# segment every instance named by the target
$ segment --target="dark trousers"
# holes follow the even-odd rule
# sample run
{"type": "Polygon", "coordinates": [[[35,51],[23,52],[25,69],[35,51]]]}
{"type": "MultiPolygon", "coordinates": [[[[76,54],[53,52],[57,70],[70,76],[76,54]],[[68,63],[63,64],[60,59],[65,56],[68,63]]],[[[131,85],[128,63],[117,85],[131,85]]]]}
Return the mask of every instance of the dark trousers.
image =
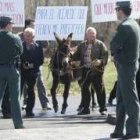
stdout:
{"type": "Polygon", "coordinates": [[[117,80],[114,85],[112,91],[111,89],[110,95],[108,101],[109,103],[113,103],[112,102],[116,97],[116,92],[117,84],[117,80]]]}
{"type": "MultiPolygon", "coordinates": [[[[90,88],[91,100],[91,104],[93,109],[96,105],[95,95],[94,88],[92,85],[90,88]]],[[[83,99],[81,97],[81,101],[79,107],[80,108],[82,108],[84,106],[83,103],[83,99]]],[[[79,86],[81,86],[79,80],[78,82],[79,86]]]]}
{"type": "Polygon", "coordinates": [[[116,113],[116,125],[115,130],[114,132],[118,134],[122,134],[125,126],[126,126],[126,134],[129,134],[134,135],[134,136],[139,134],[139,110],[140,112],[139,106],[140,108],[139,104],[137,92],[136,87],[136,76],[137,68],[136,64],[132,65],[129,65],[117,64],[118,78],[117,88],[116,93],[117,100],[116,113]],[[126,113],[127,115],[126,125],[125,123],[126,113]]]}
{"type": "Polygon", "coordinates": [[[140,65],[136,76],[136,83],[137,91],[139,100],[140,102],[140,65]]]}
{"type": "Polygon", "coordinates": [[[19,88],[19,73],[13,65],[1,65],[0,68],[0,101],[3,96],[3,93],[5,93],[6,86],[8,85],[10,97],[11,103],[11,114],[14,124],[15,128],[18,128],[23,126],[23,122],[22,121],[20,108],[19,99],[18,101],[19,97],[19,92],[20,94],[19,90],[20,86],[19,88]]]}
{"type": "Polygon", "coordinates": [[[2,112],[3,116],[10,115],[11,113],[11,109],[10,96],[9,90],[8,86],[6,86],[5,93],[3,97],[1,108],[2,108],[2,112]]]}
{"type": "Polygon", "coordinates": [[[37,74],[32,72],[22,72],[21,75],[21,92],[22,94],[22,90],[25,83],[26,83],[28,88],[27,89],[27,103],[26,112],[27,114],[32,112],[33,110],[33,108],[35,104],[35,96],[34,87],[36,82],[37,74]]]}
{"type": "Polygon", "coordinates": [[[82,100],[84,108],[87,109],[89,108],[91,96],[89,88],[92,83],[92,87],[93,86],[95,90],[97,95],[97,99],[99,104],[100,109],[99,110],[100,112],[108,110],[106,108],[106,98],[105,89],[103,81],[103,74],[101,73],[97,73],[95,74],[91,72],[93,71],[89,71],[91,70],[87,68],[83,68],[82,77],[81,92],[82,90],[82,100]]]}
{"type": "MultiPolygon", "coordinates": [[[[137,73],[136,76],[136,83],[137,91],[139,100],[140,102],[140,65],[137,73]]],[[[116,81],[113,88],[110,93],[109,100],[107,101],[112,102],[113,100],[116,96],[116,95],[117,81],[116,81]]]]}

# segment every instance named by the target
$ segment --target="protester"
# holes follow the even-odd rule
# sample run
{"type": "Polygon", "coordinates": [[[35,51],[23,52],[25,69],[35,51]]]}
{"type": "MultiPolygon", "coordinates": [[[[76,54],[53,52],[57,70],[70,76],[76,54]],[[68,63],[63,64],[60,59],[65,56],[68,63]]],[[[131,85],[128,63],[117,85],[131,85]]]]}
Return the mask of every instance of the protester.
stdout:
{"type": "Polygon", "coordinates": [[[1,18],[0,16],[0,44],[1,48],[0,55],[0,99],[2,98],[3,94],[5,91],[6,86],[8,86],[9,90],[10,97],[11,103],[11,110],[12,118],[14,123],[15,129],[17,129],[24,128],[23,123],[21,116],[21,114],[19,102],[19,92],[20,94],[19,87],[19,73],[16,68],[15,65],[16,57],[20,56],[23,50],[23,48],[20,40],[17,35],[12,34],[12,28],[13,23],[11,18],[9,17],[2,16],[1,18]]]}
{"type": "Polygon", "coordinates": [[[128,139],[139,138],[139,105],[138,96],[136,88],[136,73],[138,69],[139,48],[140,44],[140,31],[139,26],[136,21],[128,17],[131,15],[132,6],[130,1],[118,1],[120,2],[116,2],[116,12],[118,20],[121,20],[121,22],[117,29],[117,31],[114,37],[111,42],[111,53],[113,54],[117,70],[118,76],[117,88],[116,93],[117,100],[116,115],[116,126],[114,132],[109,136],[112,138],[119,138],[128,139]],[[124,128],[126,122],[126,133],[124,136],[124,128]],[[127,121],[126,118],[126,114],[127,116],[127,121]]]}
{"type": "MultiPolygon", "coordinates": [[[[37,81],[36,82],[38,94],[39,99],[43,110],[51,110],[51,106],[47,97],[46,90],[44,86],[41,74],[41,69],[38,73],[37,81]]],[[[23,105],[22,109],[26,109],[27,103],[27,86],[25,83],[23,93],[24,100],[23,98],[23,105]]],[[[32,28],[34,28],[34,20],[32,19],[26,19],[25,21],[25,25],[24,30],[29,27],[32,28]]],[[[46,41],[40,41],[36,42],[42,47],[42,49],[46,48],[47,45],[48,47],[48,42],[46,41]]],[[[20,34],[19,32],[19,35],[23,42],[24,40],[24,36],[22,31],[20,34]]]]}
{"type": "Polygon", "coordinates": [[[31,27],[29,28],[34,28],[34,20],[32,19],[26,19],[25,21],[25,25],[23,31],[18,33],[18,34],[20,37],[23,42],[24,40],[24,34],[23,33],[26,28],[31,27]]]}
{"type": "Polygon", "coordinates": [[[42,47],[37,44],[34,40],[34,38],[35,34],[34,29],[30,28],[26,28],[24,31],[24,36],[23,49],[24,47],[23,53],[21,57],[21,92],[22,94],[22,90],[25,83],[27,84],[27,99],[26,116],[28,117],[32,117],[34,116],[33,109],[35,102],[35,95],[34,88],[38,74],[39,70],[39,68],[43,63],[43,58],[44,60],[42,47]]]}
{"type": "Polygon", "coordinates": [[[97,39],[96,38],[96,29],[92,27],[88,27],[90,28],[87,28],[85,38],[86,38],[84,42],[79,45],[76,52],[75,52],[73,56],[73,60],[72,64],[73,66],[76,61],[80,61],[80,67],[82,67],[82,78],[81,87],[82,99],[81,103],[83,107],[79,112],[78,115],[90,114],[90,108],[89,110],[90,100],[90,93],[89,88],[91,84],[94,88],[96,92],[99,105],[100,108],[99,111],[102,115],[105,115],[107,110],[106,105],[106,97],[104,84],[103,79],[104,69],[108,59],[108,53],[107,48],[103,42],[97,39]]]}

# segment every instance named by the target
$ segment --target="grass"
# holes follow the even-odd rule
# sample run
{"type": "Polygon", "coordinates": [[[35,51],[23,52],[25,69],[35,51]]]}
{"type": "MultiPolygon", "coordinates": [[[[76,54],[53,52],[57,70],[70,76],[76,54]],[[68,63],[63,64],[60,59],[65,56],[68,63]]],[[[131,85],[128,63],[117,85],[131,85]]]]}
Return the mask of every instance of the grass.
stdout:
{"type": "MultiPolygon", "coordinates": [[[[114,66],[113,62],[109,61],[105,69],[104,78],[105,86],[107,95],[109,92],[110,94],[110,92],[113,87],[114,83],[116,79],[116,70],[114,66]]],[[[52,78],[50,70],[48,69],[49,61],[50,60],[46,59],[44,65],[43,63],[42,71],[42,75],[45,87],[47,91],[47,94],[50,95],[50,90],[52,83],[52,78]]],[[[76,80],[75,82],[73,82],[71,83],[70,94],[77,95],[75,94],[80,94],[80,89],[78,84],[76,80]]],[[[60,84],[57,90],[58,90],[58,93],[63,93],[63,86],[64,85],[60,84]]]]}
{"type": "Polygon", "coordinates": [[[107,95],[108,94],[108,92],[109,94],[112,89],[117,78],[116,68],[115,67],[113,62],[111,61],[109,61],[106,67],[104,75],[104,81],[107,95]]]}

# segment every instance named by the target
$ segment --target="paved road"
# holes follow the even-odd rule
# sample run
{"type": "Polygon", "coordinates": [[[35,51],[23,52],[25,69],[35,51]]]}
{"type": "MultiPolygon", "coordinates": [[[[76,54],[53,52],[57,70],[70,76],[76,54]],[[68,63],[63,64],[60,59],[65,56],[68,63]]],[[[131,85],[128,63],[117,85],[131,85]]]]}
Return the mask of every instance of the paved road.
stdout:
{"type": "MultiPolygon", "coordinates": [[[[53,110],[49,111],[44,111],[42,110],[39,102],[37,98],[36,101],[36,105],[34,111],[36,115],[34,118],[26,118],[24,117],[25,113],[23,110],[22,112],[24,123],[24,124],[26,128],[24,129],[17,130],[13,129],[13,124],[11,119],[0,119],[0,140],[52,140],[108,140],[109,138],[110,133],[114,130],[114,126],[109,124],[105,121],[107,116],[101,116],[99,112],[97,107],[94,112],[93,110],[90,115],[88,115],[78,116],[76,110],[80,101],[80,96],[70,96],[68,100],[69,105],[67,110],[66,115],[61,115],[60,112],[56,113],[55,114],[53,110]]],[[[114,114],[115,107],[108,107],[108,112],[114,114]]],[[[62,97],[60,96],[58,97],[59,103],[60,104],[62,104],[62,97]]]]}

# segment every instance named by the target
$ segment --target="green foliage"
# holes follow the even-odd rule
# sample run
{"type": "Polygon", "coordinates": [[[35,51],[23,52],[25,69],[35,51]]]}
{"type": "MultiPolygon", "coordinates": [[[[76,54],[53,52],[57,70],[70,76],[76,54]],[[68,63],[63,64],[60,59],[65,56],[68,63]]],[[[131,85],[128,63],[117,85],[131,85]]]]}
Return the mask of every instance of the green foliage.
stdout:
{"type": "MultiPolygon", "coordinates": [[[[114,66],[113,62],[109,61],[105,69],[104,78],[105,86],[107,95],[109,92],[110,94],[110,92],[113,87],[114,83],[116,79],[116,70],[114,66]]],[[[46,59],[42,68],[42,75],[45,87],[47,91],[47,94],[50,95],[50,90],[52,83],[52,77],[51,72],[48,66],[49,66],[49,61],[51,60],[47,59],[46,59]]],[[[75,81],[71,83],[70,92],[70,94],[80,94],[80,89],[77,81],[75,81]]],[[[64,93],[63,92],[63,85],[61,84],[59,84],[57,91],[60,94],[64,93]]]]}

